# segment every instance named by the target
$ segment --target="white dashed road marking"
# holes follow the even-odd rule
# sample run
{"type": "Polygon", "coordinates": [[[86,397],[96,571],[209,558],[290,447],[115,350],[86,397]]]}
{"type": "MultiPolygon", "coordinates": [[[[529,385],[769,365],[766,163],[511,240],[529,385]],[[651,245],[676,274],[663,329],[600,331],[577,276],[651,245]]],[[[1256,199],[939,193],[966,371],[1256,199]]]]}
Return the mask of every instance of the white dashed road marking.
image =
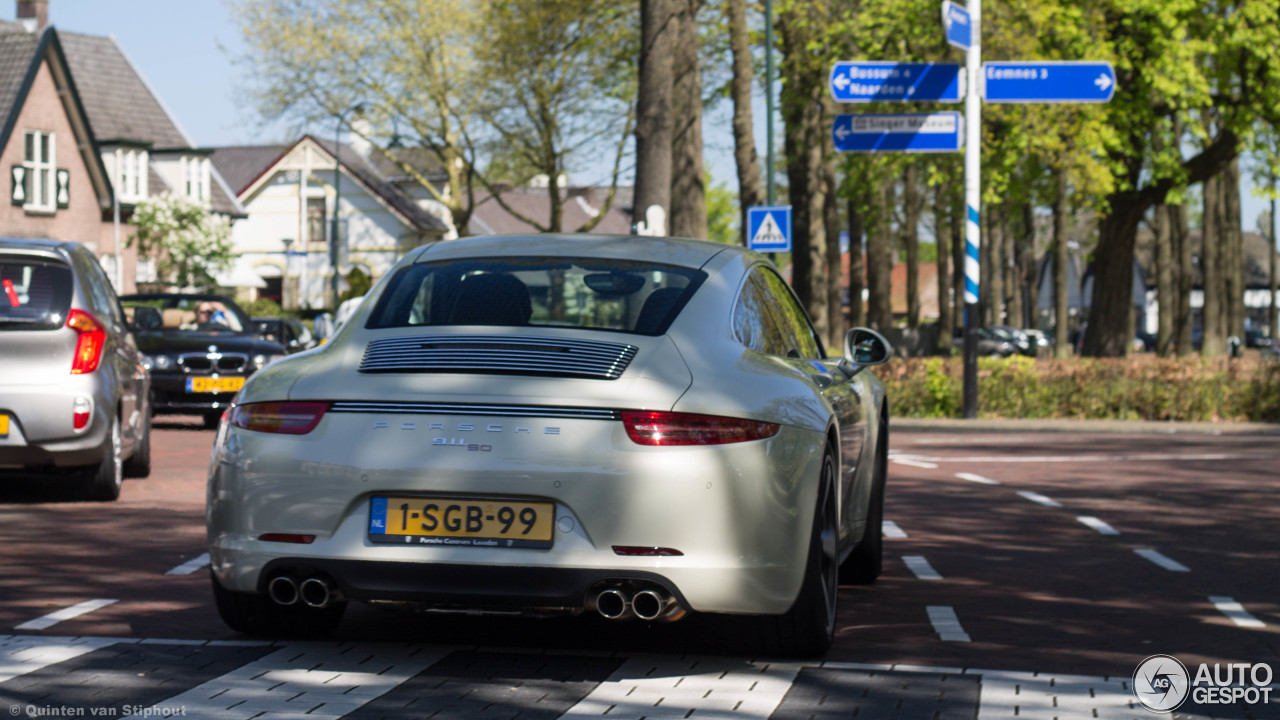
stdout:
{"type": "Polygon", "coordinates": [[[966,472],[959,473],[956,473],[956,477],[973,482],[986,485],[1001,485],[999,481],[987,478],[980,475],[966,472]]]}
{"type": "Polygon", "coordinates": [[[166,572],[165,575],[189,575],[209,565],[211,561],[209,554],[205,553],[166,572]]]}
{"type": "Polygon", "coordinates": [[[936,463],[924,461],[908,456],[891,456],[890,460],[897,463],[913,467],[928,469],[935,469],[939,466],[936,463]]]}
{"type": "Polygon", "coordinates": [[[932,567],[924,556],[903,556],[902,560],[904,563],[918,579],[927,580],[940,580],[944,578],[932,567]]]}
{"type": "Polygon", "coordinates": [[[1263,628],[1266,624],[1245,610],[1242,604],[1227,596],[1210,596],[1209,601],[1218,610],[1240,627],[1249,628],[1263,628]]]}
{"type": "Polygon", "coordinates": [[[96,599],[83,602],[15,626],[15,629],[24,630],[43,630],[63,621],[72,619],[117,602],[117,599],[96,599]]]}
{"type": "Polygon", "coordinates": [[[882,533],[884,537],[895,539],[906,539],[909,535],[903,530],[893,521],[886,520],[882,522],[882,533]]]}
{"type": "Polygon", "coordinates": [[[0,682],[4,682],[16,677],[37,671],[47,666],[66,661],[92,651],[115,644],[116,640],[112,638],[76,638],[33,636],[2,636],[0,640],[0,682]]]}
{"type": "Polygon", "coordinates": [[[922,455],[911,455],[915,460],[925,462],[968,463],[1038,463],[1153,462],[1217,461],[1238,460],[1271,459],[1278,457],[1273,453],[1245,453],[1233,454],[1211,453],[1187,454],[1166,454],[1148,453],[1139,454],[1036,456],[990,456],[946,457],[922,455]]]}
{"type": "Polygon", "coordinates": [[[1176,572],[1190,572],[1189,568],[1184,565],[1153,549],[1135,549],[1134,552],[1138,555],[1165,569],[1176,572]]]}
{"type": "Polygon", "coordinates": [[[1090,516],[1078,516],[1076,520],[1087,526],[1101,534],[1106,535],[1117,536],[1122,534],[1112,526],[1096,517],[1090,516]]]}
{"type": "Polygon", "coordinates": [[[1029,491],[1019,491],[1018,495],[1028,500],[1047,507],[1062,508],[1061,503],[1041,494],[1029,491]]]}
{"type": "Polygon", "coordinates": [[[970,636],[966,633],[961,625],[953,607],[949,606],[927,606],[928,618],[942,641],[971,642],[970,636]]]}

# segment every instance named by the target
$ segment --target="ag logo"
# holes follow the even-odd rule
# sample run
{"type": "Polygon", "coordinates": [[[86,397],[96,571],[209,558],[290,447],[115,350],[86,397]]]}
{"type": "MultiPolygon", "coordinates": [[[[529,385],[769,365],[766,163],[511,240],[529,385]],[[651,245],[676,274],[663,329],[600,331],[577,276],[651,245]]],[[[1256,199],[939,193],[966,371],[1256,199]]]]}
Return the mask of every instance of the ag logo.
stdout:
{"type": "Polygon", "coordinates": [[[1190,688],[1190,677],[1184,665],[1174,657],[1167,655],[1156,655],[1148,658],[1138,665],[1133,678],[1133,690],[1140,703],[1149,710],[1161,713],[1171,712],[1179,707],[1187,698],[1190,688]]]}

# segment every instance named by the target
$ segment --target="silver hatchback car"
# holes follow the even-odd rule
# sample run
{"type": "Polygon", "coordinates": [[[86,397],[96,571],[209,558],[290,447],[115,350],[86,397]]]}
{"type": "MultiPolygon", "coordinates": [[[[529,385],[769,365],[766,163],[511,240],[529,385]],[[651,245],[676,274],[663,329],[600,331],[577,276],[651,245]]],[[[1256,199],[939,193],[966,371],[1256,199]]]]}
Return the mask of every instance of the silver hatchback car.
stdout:
{"type": "Polygon", "coordinates": [[[91,500],[116,500],[124,476],[144,477],[150,473],[150,380],[118,299],[98,261],[82,244],[71,242],[0,238],[0,387],[0,478],[36,473],[70,477],[91,500]]]}

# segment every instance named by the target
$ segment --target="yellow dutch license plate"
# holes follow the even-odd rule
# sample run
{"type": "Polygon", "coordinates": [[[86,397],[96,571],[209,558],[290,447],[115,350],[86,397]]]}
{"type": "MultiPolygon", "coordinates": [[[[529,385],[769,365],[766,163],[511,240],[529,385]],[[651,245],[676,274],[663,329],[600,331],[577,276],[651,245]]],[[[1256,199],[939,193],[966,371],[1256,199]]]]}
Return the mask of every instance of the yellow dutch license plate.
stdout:
{"type": "Polygon", "coordinates": [[[518,548],[548,548],[552,546],[554,511],[554,503],[466,498],[381,497],[372,497],[368,535],[372,542],[408,545],[437,545],[518,548]]]}
{"type": "Polygon", "coordinates": [[[9,418],[7,414],[0,413],[0,437],[6,437],[9,432],[9,418]]]}
{"type": "Polygon", "coordinates": [[[188,392],[205,393],[219,393],[238,392],[243,386],[245,381],[244,377],[228,377],[224,378],[208,377],[193,377],[187,379],[187,388],[188,392]]]}

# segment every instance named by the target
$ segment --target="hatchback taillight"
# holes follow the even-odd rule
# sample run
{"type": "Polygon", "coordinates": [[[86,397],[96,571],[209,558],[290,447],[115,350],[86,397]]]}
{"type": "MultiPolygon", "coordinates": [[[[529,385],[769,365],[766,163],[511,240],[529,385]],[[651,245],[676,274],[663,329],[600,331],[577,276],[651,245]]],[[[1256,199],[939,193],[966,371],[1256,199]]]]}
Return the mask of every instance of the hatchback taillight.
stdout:
{"type": "Polygon", "coordinates": [[[66,326],[75,330],[78,334],[71,374],[85,374],[94,372],[99,365],[106,337],[106,333],[103,327],[91,313],[74,309],[70,311],[66,326]]]}
{"type": "Polygon", "coordinates": [[[779,425],[761,421],[686,413],[643,411],[622,411],[621,415],[628,435],[632,441],[642,445],[661,446],[713,445],[743,442],[771,437],[779,431],[779,425]]]}
{"type": "Polygon", "coordinates": [[[238,405],[231,411],[231,424],[237,427],[260,432],[302,435],[308,433],[317,426],[329,406],[328,402],[267,402],[238,405]]]}

